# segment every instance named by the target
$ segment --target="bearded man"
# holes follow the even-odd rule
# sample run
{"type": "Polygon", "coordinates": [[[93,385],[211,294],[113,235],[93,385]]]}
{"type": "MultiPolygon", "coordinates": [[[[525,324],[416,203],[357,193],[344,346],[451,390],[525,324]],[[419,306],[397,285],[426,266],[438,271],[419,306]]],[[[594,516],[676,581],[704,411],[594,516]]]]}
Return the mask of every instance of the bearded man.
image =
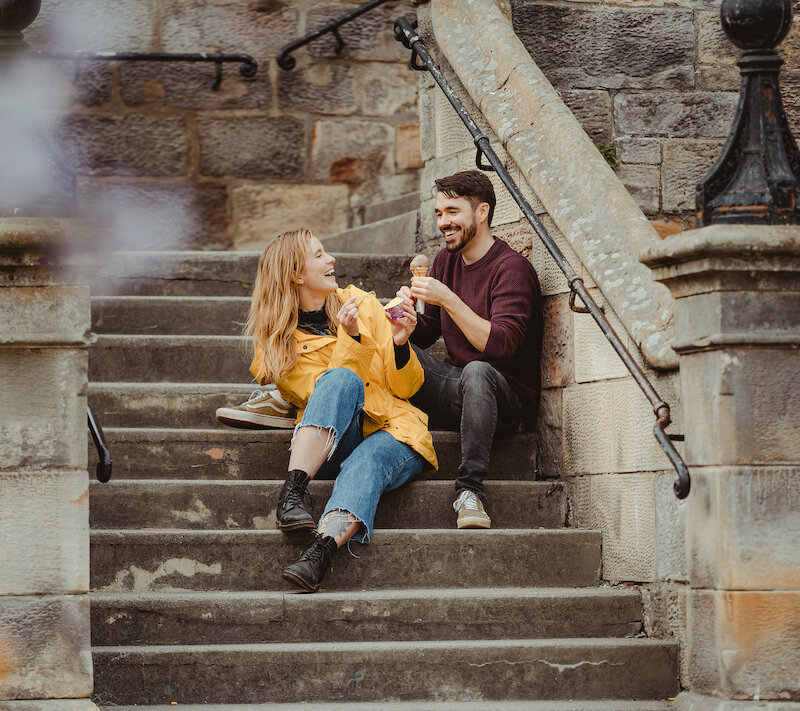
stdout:
{"type": "Polygon", "coordinates": [[[429,415],[429,428],[461,431],[461,462],[455,484],[457,528],[490,528],[491,520],[484,508],[485,488],[483,481],[488,472],[490,448],[496,432],[515,432],[523,420],[529,422],[538,407],[540,391],[540,356],[542,340],[541,298],[538,278],[529,260],[492,235],[490,226],[497,199],[489,177],[478,171],[465,171],[435,181],[437,225],[446,245],[435,257],[429,276],[414,276],[410,288],[403,286],[397,294],[413,302],[420,298],[426,304],[410,340],[425,372],[425,383],[410,401],[429,415]],[[442,336],[449,355],[444,362],[423,351],[442,336]]]}

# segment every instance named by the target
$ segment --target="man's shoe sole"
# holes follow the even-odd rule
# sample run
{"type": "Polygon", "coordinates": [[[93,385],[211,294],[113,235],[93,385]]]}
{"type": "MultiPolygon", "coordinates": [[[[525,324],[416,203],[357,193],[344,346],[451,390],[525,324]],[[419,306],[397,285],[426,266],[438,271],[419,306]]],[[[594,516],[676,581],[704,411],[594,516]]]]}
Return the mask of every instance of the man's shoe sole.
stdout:
{"type": "Polygon", "coordinates": [[[237,410],[230,408],[219,408],[216,412],[216,417],[218,421],[226,425],[237,428],[250,429],[292,429],[296,426],[294,418],[264,415],[237,410]]]}
{"type": "Polygon", "coordinates": [[[472,528],[491,529],[491,521],[481,518],[462,518],[457,521],[457,529],[472,528]]]}
{"type": "Polygon", "coordinates": [[[302,577],[294,573],[287,568],[282,572],[281,577],[285,580],[294,584],[306,591],[306,592],[313,593],[319,591],[320,584],[314,585],[311,584],[302,577]]]}

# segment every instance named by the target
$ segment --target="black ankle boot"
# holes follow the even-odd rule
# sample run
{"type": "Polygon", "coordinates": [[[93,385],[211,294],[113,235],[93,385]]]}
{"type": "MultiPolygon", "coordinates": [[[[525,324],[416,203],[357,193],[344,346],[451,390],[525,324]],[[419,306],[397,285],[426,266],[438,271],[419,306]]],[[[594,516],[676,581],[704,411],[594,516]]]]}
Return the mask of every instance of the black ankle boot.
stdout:
{"type": "Polygon", "coordinates": [[[314,529],[316,526],[313,515],[313,501],[307,489],[310,479],[306,473],[300,470],[294,470],[289,473],[280,493],[276,512],[279,530],[286,532],[305,529],[314,529]]]}
{"type": "Polygon", "coordinates": [[[333,554],[337,549],[335,538],[328,536],[323,536],[314,531],[314,539],[297,561],[285,568],[282,573],[282,578],[299,586],[308,592],[317,592],[326,572],[330,566],[333,554]]]}

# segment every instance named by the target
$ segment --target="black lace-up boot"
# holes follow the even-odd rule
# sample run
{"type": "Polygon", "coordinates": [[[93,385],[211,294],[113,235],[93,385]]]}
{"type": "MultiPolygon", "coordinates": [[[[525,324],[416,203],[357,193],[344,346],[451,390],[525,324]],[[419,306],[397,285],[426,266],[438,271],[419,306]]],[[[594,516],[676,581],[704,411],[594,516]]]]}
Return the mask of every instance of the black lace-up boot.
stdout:
{"type": "Polygon", "coordinates": [[[333,554],[338,549],[334,538],[329,536],[323,536],[314,531],[314,539],[302,554],[298,560],[285,568],[282,573],[282,578],[297,585],[308,592],[317,592],[326,572],[330,566],[333,554]]]}
{"type": "Polygon", "coordinates": [[[276,512],[279,530],[288,532],[305,529],[314,529],[316,526],[313,515],[313,500],[307,489],[310,478],[304,471],[295,469],[289,473],[280,493],[276,512]]]}

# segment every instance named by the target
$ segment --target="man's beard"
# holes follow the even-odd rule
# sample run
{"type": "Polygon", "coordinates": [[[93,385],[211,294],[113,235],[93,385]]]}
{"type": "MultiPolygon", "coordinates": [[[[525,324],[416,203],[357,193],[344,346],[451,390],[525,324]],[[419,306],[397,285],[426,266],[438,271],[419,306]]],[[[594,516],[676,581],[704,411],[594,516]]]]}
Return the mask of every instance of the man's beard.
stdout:
{"type": "Polygon", "coordinates": [[[477,230],[477,226],[474,220],[467,226],[461,229],[461,239],[451,244],[446,243],[445,247],[448,252],[452,253],[460,251],[469,244],[470,241],[476,236],[477,230]]]}

